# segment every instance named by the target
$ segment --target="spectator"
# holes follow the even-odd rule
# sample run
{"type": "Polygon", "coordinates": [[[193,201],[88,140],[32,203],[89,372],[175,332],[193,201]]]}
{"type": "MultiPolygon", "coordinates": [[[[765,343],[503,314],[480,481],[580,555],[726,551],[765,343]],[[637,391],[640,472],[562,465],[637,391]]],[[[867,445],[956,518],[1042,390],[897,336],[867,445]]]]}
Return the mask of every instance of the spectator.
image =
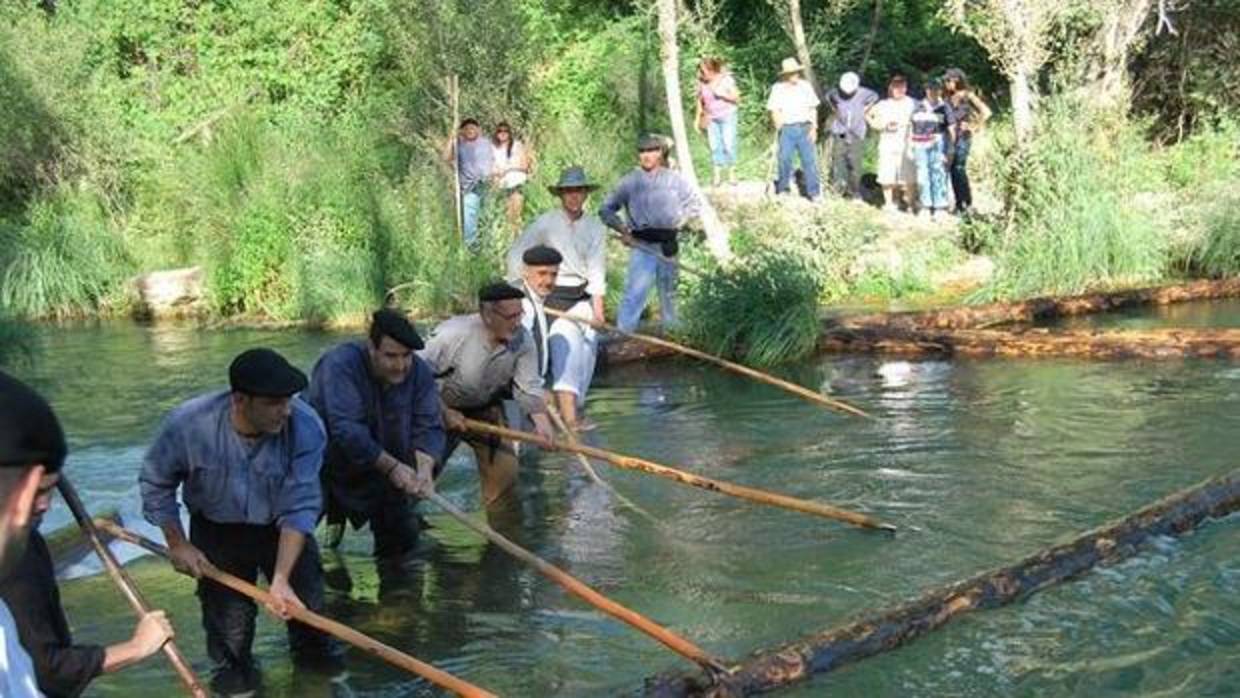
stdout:
{"type": "Polygon", "coordinates": [[[946,70],[943,80],[947,103],[953,120],[953,146],[949,153],[951,157],[950,174],[956,212],[963,215],[971,211],[973,204],[971,186],[967,171],[967,166],[973,134],[982,127],[992,114],[990,108],[970,89],[964,72],[956,68],[946,70]]]}
{"type": "Polygon", "coordinates": [[[916,166],[921,209],[919,215],[933,219],[937,213],[945,216],[948,212],[947,149],[950,139],[950,127],[954,125],[951,113],[946,103],[942,98],[942,82],[935,78],[927,84],[925,98],[919,101],[912,117],[910,146],[916,166]]]}
{"type": "Polygon", "coordinates": [[[478,223],[481,216],[488,181],[494,168],[493,162],[494,150],[489,139],[483,137],[479,122],[470,116],[462,120],[457,134],[449,140],[444,152],[444,159],[451,163],[455,157],[455,165],[459,174],[459,183],[461,200],[463,240],[468,247],[475,248],[478,242],[478,223]]]}
{"type": "Polygon", "coordinates": [[[798,155],[805,180],[805,197],[815,200],[821,193],[814,144],[816,140],[817,111],[820,101],[812,85],[802,77],[803,68],[794,57],[782,60],[779,81],[772,86],[768,100],[767,107],[778,134],[778,173],[775,188],[777,194],[789,192],[793,171],[793,157],[798,155]]]}
{"type": "Polygon", "coordinates": [[[494,168],[492,172],[492,180],[504,197],[506,204],[506,219],[511,230],[517,230],[521,227],[523,210],[524,196],[523,188],[528,179],[532,164],[532,156],[526,144],[516,138],[508,122],[501,122],[496,125],[492,139],[494,168]]]}
{"type": "Polygon", "coordinates": [[[886,211],[897,211],[896,195],[902,195],[907,209],[911,211],[914,207],[916,171],[909,153],[909,132],[916,101],[907,96],[907,81],[902,75],[894,75],[888,83],[888,98],[878,102],[867,111],[867,119],[870,125],[881,130],[878,147],[878,168],[877,179],[883,190],[886,211]]]}
{"type": "Polygon", "coordinates": [[[846,72],[841,76],[838,87],[830,90],[826,96],[826,102],[832,106],[834,116],[830,125],[831,141],[831,184],[838,194],[851,199],[860,198],[860,184],[863,146],[867,131],[865,111],[879,100],[877,93],[860,85],[860,78],[855,72],[846,72]]]}
{"type": "Polygon", "coordinates": [[[726,171],[730,185],[736,185],[737,136],[738,106],[740,95],[735,80],[720,58],[704,58],[699,67],[696,124],[699,131],[705,131],[711,148],[713,168],[713,185],[718,188],[726,171]]]}

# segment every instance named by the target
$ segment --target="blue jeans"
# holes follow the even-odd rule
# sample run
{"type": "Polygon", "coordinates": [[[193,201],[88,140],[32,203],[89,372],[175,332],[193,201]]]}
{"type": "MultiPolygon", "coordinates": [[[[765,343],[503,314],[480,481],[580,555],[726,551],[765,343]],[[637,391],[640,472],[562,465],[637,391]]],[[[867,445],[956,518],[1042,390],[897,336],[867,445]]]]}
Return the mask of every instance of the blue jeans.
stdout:
{"type": "Polygon", "coordinates": [[[465,245],[471,248],[475,248],[478,242],[478,225],[486,192],[485,185],[479,184],[472,189],[462,193],[462,218],[463,236],[465,245]]]}
{"type": "MultiPolygon", "coordinates": [[[[677,323],[675,303],[675,293],[679,267],[672,263],[638,249],[630,251],[630,256],[623,299],[618,313],[617,326],[624,331],[632,331],[637,328],[651,287],[657,283],[659,295],[662,326],[666,330],[673,329],[677,323]]],[[[653,250],[658,250],[656,246],[651,246],[653,250]]]]}
{"type": "Polygon", "coordinates": [[[916,166],[921,208],[925,210],[946,210],[948,204],[947,191],[948,184],[946,167],[944,161],[945,152],[942,140],[938,140],[933,144],[925,147],[915,144],[912,149],[916,166]]]}
{"type": "Polygon", "coordinates": [[[798,154],[804,178],[804,195],[810,198],[817,198],[820,192],[820,186],[814,145],[809,138],[810,124],[806,123],[781,126],[778,135],[778,176],[775,187],[777,193],[788,193],[793,171],[793,157],[798,154]]]}
{"type": "Polygon", "coordinates": [[[709,120],[707,126],[707,133],[712,155],[713,164],[718,167],[730,167],[735,166],[737,157],[737,136],[738,112],[734,110],[731,114],[719,120],[709,120]]]}

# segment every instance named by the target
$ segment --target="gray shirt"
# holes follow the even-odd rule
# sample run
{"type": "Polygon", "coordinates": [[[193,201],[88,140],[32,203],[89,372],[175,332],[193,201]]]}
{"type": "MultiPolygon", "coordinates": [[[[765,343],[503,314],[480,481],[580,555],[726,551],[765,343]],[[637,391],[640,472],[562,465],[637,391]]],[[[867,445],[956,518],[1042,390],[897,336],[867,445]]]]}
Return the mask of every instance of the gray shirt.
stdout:
{"type": "Polygon", "coordinates": [[[509,250],[507,261],[508,280],[515,283],[521,281],[523,266],[522,256],[526,250],[539,245],[545,245],[555,249],[564,257],[557,274],[556,284],[562,286],[573,286],[586,285],[586,292],[595,297],[604,297],[606,292],[605,258],[606,254],[605,241],[606,231],[600,219],[594,215],[584,214],[573,222],[561,207],[543,214],[533,221],[517,239],[509,250]]]}
{"type": "Polygon", "coordinates": [[[880,99],[876,92],[864,87],[859,87],[852,95],[845,96],[837,87],[830,90],[827,95],[827,101],[832,107],[834,111],[834,117],[830,126],[830,131],[833,135],[842,136],[852,136],[859,140],[864,139],[867,133],[867,124],[864,111],[880,99]]]}
{"type": "Polygon", "coordinates": [[[292,400],[292,414],[281,432],[249,441],[238,434],[231,421],[230,391],[223,390],[188,400],[169,414],[145,457],[139,479],[144,518],[156,526],[179,520],[177,496],[178,487],[188,511],[218,523],[277,524],[309,535],[313,533],[322,504],[319,474],[326,443],[326,432],[314,409],[298,398],[292,400]]]}
{"type": "Polygon", "coordinates": [[[490,140],[483,135],[479,135],[475,140],[467,141],[458,137],[456,144],[457,159],[460,175],[460,184],[462,192],[469,192],[476,188],[480,183],[484,183],[491,174],[494,166],[494,150],[490,140]]]}
{"type": "Polygon", "coordinates": [[[520,326],[509,343],[494,345],[479,313],[449,318],[437,326],[419,356],[430,365],[438,379],[441,398],[447,406],[458,410],[478,408],[492,403],[511,387],[514,399],[530,414],[544,413],[546,409],[536,346],[528,331],[520,326]]]}
{"type": "Polygon", "coordinates": [[[618,229],[625,225],[618,212],[624,208],[630,230],[658,229],[669,230],[679,229],[700,213],[701,203],[695,191],[681,175],[664,167],[660,167],[650,172],[638,168],[626,175],[606,197],[600,210],[600,219],[610,227],[618,229]]]}

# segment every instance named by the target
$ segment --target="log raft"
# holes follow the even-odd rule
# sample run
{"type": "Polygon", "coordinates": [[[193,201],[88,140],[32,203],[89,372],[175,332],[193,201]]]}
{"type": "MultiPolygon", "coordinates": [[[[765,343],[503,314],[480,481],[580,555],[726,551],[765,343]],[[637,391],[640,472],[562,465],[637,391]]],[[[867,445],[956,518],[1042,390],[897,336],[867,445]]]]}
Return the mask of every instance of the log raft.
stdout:
{"type": "Polygon", "coordinates": [[[917,330],[865,328],[849,329],[837,328],[824,334],[819,343],[821,351],[837,353],[865,353],[916,356],[1017,357],[1069,357],[1095,359],[1164,359],[1197,358],[1228,359],[1240,358],[1240,329],[1079,330],[1056,330],[1041,328],[1023,328],[1011,330],[917,330]]]}
{"type": "Polygon", "coordinates": [[[938,310],[857,315],[830,319],[826,328],[912,330],[945,330],[976,329],[1003,324],[1032,323],[1149,305],[1162,306],[1192,301],[1215,300],[1240,297],[1240,278],[1191,282],[1183,284],[1061,297],[1046,297],[1017,302],[990,304],[938,310]]]}
{"type": "Polygon", "coordinates": [[[968,579],[930,590],[913,601],[867,614],[851,622],[772,649],[757,652],[724,680],[714,682],[704,674],[657,676],[647,680],[644,695],[662,698],[700,696],[719,698],[757,694],[793,684],[853,662],[900,647],[972,611],[997,608],[1022,599],[1035,592],[1090,571],[1096,566],[1116,563],[1140,551],[1152,537],[1188,533],[1207,519],[1222,517],[1240,509],[1240,468],[1225,476],[1211,479],[1162,499],[1134,513],[1087,532],[1066,543],[1044,549],[1016,563],[991,570],[968,579]]]}

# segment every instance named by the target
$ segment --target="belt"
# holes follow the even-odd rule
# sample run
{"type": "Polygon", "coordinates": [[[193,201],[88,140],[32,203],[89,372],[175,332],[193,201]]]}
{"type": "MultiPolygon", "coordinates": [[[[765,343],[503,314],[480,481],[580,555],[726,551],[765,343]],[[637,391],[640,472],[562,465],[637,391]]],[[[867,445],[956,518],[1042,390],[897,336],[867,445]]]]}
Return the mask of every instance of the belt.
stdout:
{"type": "Polygon", "coordinates": [[[671,258],[677,256],[679,248],[677,238],[679,229],[653,228],[647,228],[632,231],[633,238],[660,245],[663,256],[671,258]]]}

